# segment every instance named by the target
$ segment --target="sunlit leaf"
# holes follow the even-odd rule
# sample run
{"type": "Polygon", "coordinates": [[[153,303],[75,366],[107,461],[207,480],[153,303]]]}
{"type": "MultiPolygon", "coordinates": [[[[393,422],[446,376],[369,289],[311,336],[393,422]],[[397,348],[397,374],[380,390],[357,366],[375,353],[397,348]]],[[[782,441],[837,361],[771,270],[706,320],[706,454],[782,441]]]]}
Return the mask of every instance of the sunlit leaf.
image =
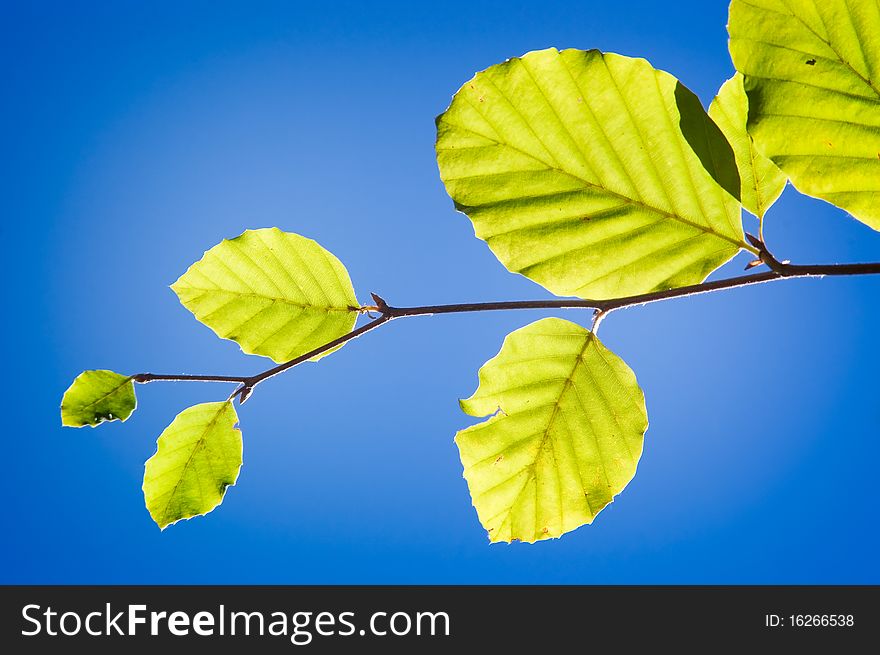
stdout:
{"type": "Polygon", "coordinates": [[[147,507],[154,521],[163,529],[176,521],[208,513],[221,503],[228,486],[235,484],[242,464],[242,444],[241,431],[235,427],[238,418],[231,401],[198,404],[180,413],[158,438],[157,451],[145,464],[143,489],[147,507]]]}
{"type": "Polygon", "coordinates": [[[729,19],[730,51],[736,68],[745,75],[745,89],[749,99],[748,129],[760,151],[778,165],[799,191],[837,205],[874,229],[880,229],[880,3],[874,0],[732,0],[729,19]]]}
{"type": "MultiPolygon", "coordinates": [[[[351,331],[357,319],[358,303],[347,271],[335,256],[310,239],[273,228],[246,231],[238,237],[224,241],[207,251],[202,259],[191,266],[172,286],[184,306],[220,337],[236,341],[245,353],[263,355],[281,363],[304,354],[351,331]]],[[[318,359],[333,351],[329,351],[314,358],[318,359]]]]}
{"type": "Polygon", "coordinates": [[[137,406],[133,382],[131,376],[124,376],[108,370],[89,370],[80,374],[66,391],[62,399],[61,410],[62,425],[71,427],[96,426],[105,421],[126,421],[137,406]]]}
{"type": "Polygon", "coordinates": [[[617,297],[697,283],[744,247],[738,198],[740,183],[732,150],[697,98],[671,75],[653,68],[647,61],[593,51],[547,49],[509,60],[477,74],[459,90],[447,111],[437,119],[437,155],[441,176],[457,207],[471,218],[476,232],[509,270],[520,273],[557,294],[594,298],[617,297]]]}
{"type": "Polygon", "coordinates": [[[568,321],[548,317],[507,335],[500,352],[479,370],[479,387],[472,397],[460,402],[464,411],[474,416],[494,415],[486,421],[458,432],[456,439],[472,499],[481,522],[492,542],[519,540],[529,542],[556,537],[592,521],[634,477],[648,423],[644,397],[632,371],[592,333],[568,321]]]}
{"type": "Polygon", "coordinates": [[[786,184],[786,176],[774,163],[759,153],[747,131],[748,100],[743,85],[742,75],[738,73],[723,84],[708,110],[710,116],[722,131],[733,149],[740,175],[742,204],[747,210],[762,220],[767,210],[780,196],[786,184]]]}

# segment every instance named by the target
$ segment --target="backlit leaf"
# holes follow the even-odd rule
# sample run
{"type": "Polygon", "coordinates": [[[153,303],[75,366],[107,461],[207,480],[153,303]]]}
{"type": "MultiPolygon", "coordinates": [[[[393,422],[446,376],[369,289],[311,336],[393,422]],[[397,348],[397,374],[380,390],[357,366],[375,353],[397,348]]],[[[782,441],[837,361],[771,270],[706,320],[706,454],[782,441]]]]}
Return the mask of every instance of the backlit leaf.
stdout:
{"type": "Polygon", "coordinates": [[[842,208],[874,229],[880,229],[880,1],[870,0],[732,0],[729,19],[730,51],[736,68],[745,75],[745,89],[749,99],[748,129],[760,151],[778,165],[800,192],[823,199],[842,208]]]}
{"type": "Polygon", "coordinates": [[[471,398],[461,401],[462,410],[474,416],[494,415],[486,421],[458,432],[456,439],[473,503],[491,541],[535,541],[559,536],[591,521],[634,477],[648,423],[644,397],[632,371],[592,333],[571,322],[548,317],[507,335],[500,352],[479,370],[479,387],[471,398]]]}
{"type": "Polygon", "coordinates": [[[62,399],[61,410],[62,425],[71,427],[96,426],[105,421],[126,421],[137,406],[133,382],[131,376],[124,376],[108,370],[89,370],[80,374],[66,391],[62,399]]]}
{"type": "Polygon", "coordinates": [[[208,513],[221,503],[228,486],[235,484],[242,464],[242,444],[241,431],[235,427],[238,418],[231,401],[197,404],[181,412],[159,437],[157,443],[157,452],[146,462],[143,487],[147,507],[154,521],[163,529],[176,521],[208,513]]]}
{"type": "Polygon", "coordinates": [[[738,73],[723,84],[708,110],[710,116],[722,131],[733,149],[740,175],[741,185],[741,201],[744,208],[762,220],[767,210],[778,198],[784,189],[787,178],[774,163],[758,152],[747,130],[748,100],[743,85],[742,75],[738,73]]]}
{"type": "MultiPolygon", "coordinates": [[[[335,256],[310,239],[274,228],[247,231],[233,239],[224,241],[207,251],[202,259],[191,266],[172,286],[184,306],[220,337],[236,341],[245,353],[267,356],[278,362],[289,361],[349,332],[355,324],[359,306],[347,271],[335,256]]],[[[318,360],[332,350],[313,358],[318,360]]]]}
{"type": "Polygon", "coordinates": [[[671,75],[653,68],[647,61],[594,51],[548,49],[527,54],[480,72],[459,90],[447,111],[437,119],[437,155],[441,176],[458,209],[470,216],[477,234],[509,270],[520,273],[556,294],[595,298],[618,297],[697,283],[744,247],[738,198],[740,184],[732,149],[696,97],[671,75]]]}

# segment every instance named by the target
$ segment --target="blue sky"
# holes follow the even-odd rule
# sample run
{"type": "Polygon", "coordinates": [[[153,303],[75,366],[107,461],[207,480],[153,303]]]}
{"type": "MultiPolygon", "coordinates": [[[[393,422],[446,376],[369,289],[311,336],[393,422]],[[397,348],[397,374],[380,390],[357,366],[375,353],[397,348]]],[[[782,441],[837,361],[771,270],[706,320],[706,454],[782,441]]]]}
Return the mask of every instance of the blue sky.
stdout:
{"type": "MultiPolygon", "coordinates": [[[[505,271],[444,194],[433,155],[434,118],[471,74],[511,56],[548,46],[602,49],[642,57],[677,76],[707,103],[732,71],[726,48],[726,2],[454,2],[438,3],[154,2],[4,2],[0,11],[0,44],[4,65],[0,210],[6,308],[3,332],[6,467],[0,481],[2,583],[879,583],[876,473],[880,348],[876,342],[880,278],[790,281],[618,312],[603,322],[603,340],[632,366],[646,393],[651,423],[637,477],[592,526],[538,545],[489,546],[471,505],[452,437],[468,420],[456,404],[475,389],[477,367],[496,353],[505,334],[549,313],[444,316],[397,321],[325,358],[263,385],[240,411],[246,465],[218,511],[159,532],[146,511],[140,489],[144,462],[154,451],[156,437],[178,412],[193,403],[225,398],[226,385],[153,385],[138,388],[140,407],[127,423],[77,430],[60,428],[59,399],[74,376],[87,367],[133,372],[251,373],[267,364],[218,339],[180,306],[168,285],[209,247],[250,227],[278,226],[316,239],[346,263],[362,300],[373,290],[398,305],[548,297],[541,287],[505,271]]],[[[880,235],[820,201],[799,197],[790,187],[768,216],[765,234],[776,254],[802,263],[880,260],[880,235]]],[[[746,261],[742,256],[716,275],[736,275],[746,261]]],[[[555,313],[586,324],[587,313],[555,313]]]]}

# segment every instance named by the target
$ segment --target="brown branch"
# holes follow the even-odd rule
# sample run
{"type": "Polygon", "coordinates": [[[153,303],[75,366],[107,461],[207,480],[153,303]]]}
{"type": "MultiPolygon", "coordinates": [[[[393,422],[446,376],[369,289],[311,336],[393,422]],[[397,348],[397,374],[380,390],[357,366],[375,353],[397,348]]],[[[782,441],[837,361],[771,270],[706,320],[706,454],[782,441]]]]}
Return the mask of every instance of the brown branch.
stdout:
{"type": "Polygon", "coordinates": [[[137,383],[147,383],[155,381],[186,381],[209,382],[219,382],[242,383],[246,382],[250,378],[245,376],[226,376],[204,375],[189,375],[185,374],[171,375],[164,375],[148,373],[141,373],[132,376],[132,380],[137,383]]]}
{"type": "Polygon", "coordinates": [[[132,379],[136,382],[175,381],[232,382],[241,384],[228,399],[239,397],[239,402],[244,402],[258,384],[287,370],[327,352],[392,320],[405,317],[474,312],[532,309],[593,309],[600,320],[610,312],[623,308],[769,282],[789,278],[868,275],[880,274],[880,263],[811,265],[795,265],[777,260],[760,244],[760,259],[772,270],[764,272],[614,299],[571,299],[508,301],[398,307],[391,306],[374,293],[375,309],[380,316],[346,334],[293,359],[251,376],[178,375],[136,374],[132,379]]]}

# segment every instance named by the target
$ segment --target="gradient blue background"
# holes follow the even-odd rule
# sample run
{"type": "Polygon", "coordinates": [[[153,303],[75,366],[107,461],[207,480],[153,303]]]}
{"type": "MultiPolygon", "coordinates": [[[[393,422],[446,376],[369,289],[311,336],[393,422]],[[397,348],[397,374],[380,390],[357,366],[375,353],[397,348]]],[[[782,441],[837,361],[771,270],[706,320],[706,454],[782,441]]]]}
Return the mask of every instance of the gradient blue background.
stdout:
{"type": "MultiPolygon", "coordinates": [[[[361,299],[375,290],[397,305],[548,296],[540,287],[503,269],[448,199],[438,177],[433,152],[434,118],[472,73],[514,55],[546,46],[596,48],[642,57],[678,76],[707,103],[732,70],[726,48],[726,2],[465,2],[434,3],[146,2],[81,3],[3,2],[0,20],[2,62],[0,235],[3,242],[3,472],[0,476],[0,583],[878,583],[878,364],[878,278],[791,281],[619,312],[603,323],[603,339],[634,368],[647,396],[651,423],[638,475],[594,525],[540,545],[489,546],[470,503],[452,435],[468,423],[455,402],[474,391],[477,367],[497,352],[504,334],[546,314],[540,312],[450,316],[399,321],[262,387],[240,411],[246,457],[239,482],[216,513],[159,531],[143,508],[141,470],[163,428],[186,405],[225,398],[228,386],[155,384],[138,388],[140,408],[127,423],[77,430],[60,428],[57,405],[66,386],[85,367],[135,372],[251,373],[267,364],[218,339],[181,307],[167,286],[210,246],[249,227],[276,226],[315,238],[346,263],[361,299]]],[[[766,237],[779,256],[802,262],[879,260],[880,235],[820,201],[799,197],[790,187],[768,218],[766,237]]],[[[742,256],[716,275],[739,274],[742,256]]],[[[559,313],[585,324],[587,313],[559,313]]]]}

